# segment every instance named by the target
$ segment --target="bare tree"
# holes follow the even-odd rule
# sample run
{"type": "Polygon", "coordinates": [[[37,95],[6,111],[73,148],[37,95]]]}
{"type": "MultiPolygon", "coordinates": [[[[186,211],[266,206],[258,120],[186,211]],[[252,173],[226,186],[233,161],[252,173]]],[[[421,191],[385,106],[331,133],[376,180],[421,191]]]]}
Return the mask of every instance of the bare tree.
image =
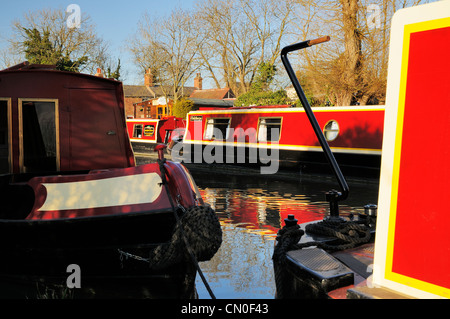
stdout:
{"type": "Polygon", "coordinates": [[[358,103],[363,105],[369,103],[383,103],[385,98],[390,26],[392,16],[397,9],[408,6],[412,6],[429,1],[419,0],[382,0],[375,3],[371,0],[334,0],[326,1],[298,0],[299,9],[295,11],[297,15],[297,29],[303,40],[324,35],[331,35],[332,42],[310,49],[301,52],[299,66],[303,71],[301,72],[313,94],[324,100],[329,99],[334,105],[348,105],[358,103]]]}
{"type": "Polygon", "coordinates": [[[205,0],[198,5],[197,14],[197,19],[202,27],[204,42],[201,48],[200,56],[203,65],[218,88],[225,86],[230,88],[238,95],[247,92],[251,86],[260,64],[264,62],[274,64],[279,55],[283,41],[290,19],[290,12],[293,7],[293,2],[289,0],[284,1],[268,0],[205,0]]]}
{"type": "Polygon", "coordinates": [[[2,50],[0,52],[0,69],[8,68],[9,67],[20,63],[24,61],[24,58],[14,50],[10,47],[9,46],[2,50]]]}
{"type": "Polygon", "coordinates": [[[197,58],[202,41],[196,27],[195,22],[190,13],[185,11],[176,9],[167,17],[153,17],[146,13],[139,23],[139,28],[138,32],[130,42],[129,48],[134,56],[135,63],[144,70],[151,69],[155,77],[156,82],[160,85],[167,99],[170,95],[176,102],[183,94],[183,89],[187,80],[198,70],[197,58]]]}
{"type": "Polygon", "coordinates": [[[80,28],[68,28],[67,23],[68,13],[63,9],[59,9],[44,9],[35,11],[31,11],[25,14],[22,19],[15,20],[12,25],[13,32],[12,37],[8,39],[10,52],[16,52],[16,57],[10,57],[10,60],[17,62],[20,58],[23,62],[26,48],[24,44],[28,38],[27,31],[35,29],[41,34],[48,33],[51,44],[54,50],[73,60],[78,60],[86,56],[86,63],[79,69],[93,73],[92,72],[107,59],[107,46],[102,39],[98,37],[95,29],[95,25],[91,22],[91,18],[86,14],[81,15],[80,28]]]}

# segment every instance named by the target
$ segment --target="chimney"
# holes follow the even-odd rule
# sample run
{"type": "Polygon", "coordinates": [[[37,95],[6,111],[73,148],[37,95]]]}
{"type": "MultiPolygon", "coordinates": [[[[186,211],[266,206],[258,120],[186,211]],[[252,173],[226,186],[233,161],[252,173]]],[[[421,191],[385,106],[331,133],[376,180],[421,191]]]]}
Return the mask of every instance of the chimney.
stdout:
{"type": "Polygon", "coordinates": [[[97,74],[96,72],[95,76],[99,77],[103,77],[101,78],[105,77],[103,76],[101,68],[97,68],[97,74]]]}
{"type": "Polygon", "coordinates": [[[196,77],[194,79],[194,88],[195,86],[198,90],[202,90],[202,78],[200,73],[197,73],[196,77]]]}
{"type": "Polygon", "coordinates": [[[153,76],[151,70],[151,68],[148,68],[145,74],[144,79],[144,85],[147,86],[153,86],[153,76]]]}

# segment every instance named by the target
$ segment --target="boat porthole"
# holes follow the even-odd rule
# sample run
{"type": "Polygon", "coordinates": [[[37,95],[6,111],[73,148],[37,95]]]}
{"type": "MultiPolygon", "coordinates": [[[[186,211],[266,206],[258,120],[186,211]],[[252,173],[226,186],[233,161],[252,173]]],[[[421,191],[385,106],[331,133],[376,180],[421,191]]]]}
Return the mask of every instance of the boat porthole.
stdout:
{"type": "Polygon", "coordinates": [[[324,127],[323,132],[325,137],[327,141],[331,141],[335,140],[338,136],[339,132],[339,126],[338,122],[334,120],[329,120],[324,127]]]}

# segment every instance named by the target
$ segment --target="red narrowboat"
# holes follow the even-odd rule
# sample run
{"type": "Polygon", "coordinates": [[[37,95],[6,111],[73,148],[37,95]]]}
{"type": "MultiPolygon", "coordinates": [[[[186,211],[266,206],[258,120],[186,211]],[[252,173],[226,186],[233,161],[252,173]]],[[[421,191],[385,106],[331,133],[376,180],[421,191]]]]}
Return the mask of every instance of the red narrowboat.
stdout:
{"type": "Polygon", "coordinates": [[[114,80],[76,73],[57,71],[53,67],[23,63],[0,72],[0,170],[0,192],[1,200],[0,221],[0,248],[4,253],[0,263],[0,280],[23,284],[32,290],[20,290],[14,298],[37,296],[36,283],[48,285],[65,284],[70,264],[78,265],[81,272],[81,289],[75,289],[75,297],[119,297],[121,292],[125,292],[125,296],[161,298],[186,298],[195,296],[196,261],[211,258],[220,245],[221,237],[220,225],[214,213],[203,201],[192,177],[183,165],[164,160],[163,147],[158,146],[159,157],[158,162],[137,167],[126,128],[122,83],[114,80]],[[202,248],[195,230],[210,227],[208,232],[211,236],[201,250],[189,255],[181,238],[202,248]],[[133,295],[133,291],[144,291],[145,295],[133,295]]]}
{"type": "MultiPolygon", "coordinates": [[[[215,110],[194,111],[189,113],[187,117],[186,133],[180,146],[171,145],[173,158],[186,163],[214,163],[259,165],[266,168],[266,173],[276,172],[279,167],[295,168],[303,172],[314,171],[318,168],[329,169],[319,143],[303,108],[287,106],[244,107],[215,110]]],[[[352,106],[350,107],[315,107],[313,111],[326,139],[343,171],[347,173],[363,169],[377,174],[380,166],[384,118],[384,106],[352,106]]]]}
{"type": "Polygon", "coordinates": [[[159,119],[145,118],[139,119],[135,118],[127,119],[127,129],[134,152],[138,153],[141,152],[143,153],[153,151],[154,146],[159,143],[168,144],[172,137],[173,132],[179,129],[183,129],[185,126],[185,120],[174,116],[169,116],[159,119]]]}

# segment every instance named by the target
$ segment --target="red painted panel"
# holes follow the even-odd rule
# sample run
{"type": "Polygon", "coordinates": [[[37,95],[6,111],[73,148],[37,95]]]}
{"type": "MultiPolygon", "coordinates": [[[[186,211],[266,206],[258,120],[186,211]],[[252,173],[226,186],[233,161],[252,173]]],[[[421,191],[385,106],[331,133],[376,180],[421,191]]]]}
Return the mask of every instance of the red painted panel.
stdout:
{"type": "MultiPolygon", "coordinates": [[[[172,135],[172,131],[177,128],[184,128],[185,126],[185,122],[182,118],[178,118],[174,116],[167,116],[169,117],[165,117],[161,120],[160,125],[158,129],[158,143],[164,143],[166,138],[167,131],[169,131],[172,135]]],[[[168,137],[168,141],[170,141],[170,134],[168,137]]]]}
{"type": "Polygon", "coordinates": [[[160,124],[160,120],[154,119],[145,119],[139,120],[133,119],[128,121],[127,122],[127,128],[128,134],[130,139],[136,140],[149,141],[155,143],[159,140],[157,140],[158,135],[158,131],[160,124]],[[136,125],[142,125],[142,133],[141,137],[135,137],[133,136],[134,132],[134,126],[136,125]],[[145,127],[149,125],[154,127],[154,131],[153,135],[146,135],[144,131],[145,127]]]}
{"type": "Polygon", "coordinates": [[[448,139],[450,135],[450,83],[448,79],[450,72],[450,65],[448,55],[450,51],[450,27],[434,30],[412,33],[410,40],[410,52],[407,79],[403,134],[400,164],[398,196],[394,244],[393,265],[392,271],[410,277],[441,286],[450,288],[450,262],[448,258],[450,251],[450,237],[448,231],[450,215],[444,201],[446,197],[445,193],[450,177],[450,153],[448,139]]]}
{"type": "MultiPolygon", "coordinates": [[[[320,146],[317,138],[305,113],[300,108],[294,112],[285,113],[281,112],[267,112],[263,108],[260,112],[230,113],[224,110],[224,113],[214,113],[194,114],[189,116],[202,117],[202,121],[190,121],[189,126],[189,131],[193,140],[202,140],[207,118],[221,118],[232,117],[231,127],[235,129],[235,133],[234,140],[243,141],[237,137],[243,132],[249,128],[253,128],[256,135],[259,117],[278,117],[282,118],[282,129],[279,144],[288,145],[313,146],[320,146]],[[242,127],[241,133],[237,130],[242,127]]],[[[337,111],[324,109],[319,112],[315,112],[315,116],[322,130],[329,120],[334,120],[338,122],[340,129],[338,137],[333,141],[329,142],[331,147],[363,148],[366,149],[381,149],[382,145],[384,117],[384,110],[354,110],[350,111],[342,110],[337,111]]],[[[256,142],[256,136],[245,139],[247,142],[256,142]]]]}

